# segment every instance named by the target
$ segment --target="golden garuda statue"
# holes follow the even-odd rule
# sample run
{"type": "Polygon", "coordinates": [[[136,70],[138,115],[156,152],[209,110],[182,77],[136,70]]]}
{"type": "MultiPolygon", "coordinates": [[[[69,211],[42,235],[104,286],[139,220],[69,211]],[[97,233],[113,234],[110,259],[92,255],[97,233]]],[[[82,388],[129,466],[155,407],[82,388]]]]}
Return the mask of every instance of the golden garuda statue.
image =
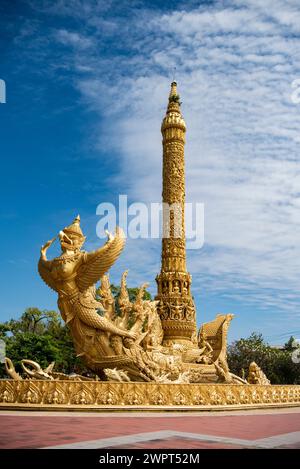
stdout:
{"type": "Polygon", "coordinates": [[[89,253],[81,250],[85,238],[80,227],[80,216],[78,215],[70,226],[59,232],[59,238],[62,252],[60,256],[48,261],[46,253],[56,238],[49,241],[41,248],[41,254],[38,265],[39,273],[47,285],[58,293],[58,306],[63,319],[70,327],[76,350],[78,356],[83,356],[89,364],[94,363],[97,358],[114,354],[109,341],[110,336],[106,332],[122,337],[137,338],[134,333],[116,326],[110,321],[97,312],[103,309],[103,305],[95,297],[95,285],[116,260],[123,249],[125,241],[122,230],[117,228],[115,236],[109,234],[107,243],[95,251],[89,253]]]}

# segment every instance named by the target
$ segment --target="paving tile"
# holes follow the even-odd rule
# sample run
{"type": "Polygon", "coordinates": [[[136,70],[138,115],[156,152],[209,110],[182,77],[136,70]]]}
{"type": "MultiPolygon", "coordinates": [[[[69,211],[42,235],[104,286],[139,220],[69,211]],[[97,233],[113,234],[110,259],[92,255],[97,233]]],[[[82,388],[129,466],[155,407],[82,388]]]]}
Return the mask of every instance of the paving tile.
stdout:
{"type": "MultiPolygon", "coordinates": [[[[59,414],[54,416],[46,412],[37,414],[0,413],[0,448],[35,448],[95,440],[142,433],[168,430],[241,439],[253,441],[259,439],[300,431],[300,412],[295,409],[295,413],[291,411],[278,413],[278,411],[255,414],[250,412],[242,414],[225,415],[213,413],[209,415],[188,415],[184,413],[174,416],[169,413],[163,413],[155,416],[139,414],[111,416],[107,414],[94,416],[90,419],[87,413],[77,416],[59,414]]],[[[195,444],[201,447],[214,447],[215,443],[203,443],[198,441],[194,443],[184,440],[185,445],[195,444]]],[[[160,444],[174,444],[169,441],[160,444]]],[[[217,443],[217,447],[222,448],[221,443],[217,443]]],[[[292,447],[298,447],[294,441],[292,447]]],[[[159,444],[152,441],[151,445],[159,444]]]]}

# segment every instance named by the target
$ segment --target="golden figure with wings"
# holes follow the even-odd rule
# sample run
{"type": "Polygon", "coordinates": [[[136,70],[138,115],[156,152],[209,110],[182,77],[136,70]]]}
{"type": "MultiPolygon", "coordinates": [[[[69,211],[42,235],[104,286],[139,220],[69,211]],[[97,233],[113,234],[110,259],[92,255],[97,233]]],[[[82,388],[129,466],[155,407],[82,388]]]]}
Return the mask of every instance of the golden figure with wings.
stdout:
{"type": "Polygon", "coordinates": [[[95,284],[104,275],[117,259],[124,248],[125,240],[122,230],[117,227],[115,236],[108,234],[108,240],[103,246],[92,252],[81,251],[85,238],[80,227],[80,219],[78,215],[72,224],[59,232],[59,238],[62,251],[61,255],[49,261],[46,255],[48,249],[56,238],[49,241],[41,248],[41,254],[38,266],[39,273],[47,285],[58,293],[58,305],[63,319],[69,325],[73,339],[75,348],[78,356],[82,356],[89,367],[95,371],[101,371],[105,365],[117,365],[121,358],[115,356],[115,352],[110,343],[111,336],[136,339],[136,333],[127,330],[116,326],[113,322],[97,313],[104,310],[102,303],[95,299],[95,284]]]}

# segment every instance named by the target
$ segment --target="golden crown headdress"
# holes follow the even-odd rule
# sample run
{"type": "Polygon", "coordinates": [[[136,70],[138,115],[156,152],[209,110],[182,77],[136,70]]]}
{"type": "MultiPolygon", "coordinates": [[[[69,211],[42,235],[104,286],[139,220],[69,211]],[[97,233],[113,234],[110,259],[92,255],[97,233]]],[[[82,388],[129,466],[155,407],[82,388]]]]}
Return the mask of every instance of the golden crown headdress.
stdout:
{"type": "Polygon", "coordinates": [[[74,220],[69,226],[64,228],[60,233],[60,237],[61,245],[66,248],[71,249],[77,249],[81,247],[85,240],[86,239],[81,229],[80,224],[80,217],[78,214],[77,216],[74,220]]]}
{"type": "Polygon", "coordinates": [[[70,238],[75,237],[85,239],[85,236],[84,236],[80,226],[80,215],[77,215],[77,216],[71,224],[63,230],[70,238]]]}

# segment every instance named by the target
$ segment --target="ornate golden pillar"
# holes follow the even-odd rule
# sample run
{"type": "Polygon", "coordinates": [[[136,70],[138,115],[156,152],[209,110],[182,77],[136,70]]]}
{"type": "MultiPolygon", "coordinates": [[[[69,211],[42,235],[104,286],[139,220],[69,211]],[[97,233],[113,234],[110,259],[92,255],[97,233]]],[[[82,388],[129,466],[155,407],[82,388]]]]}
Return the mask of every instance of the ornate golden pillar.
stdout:
{"type": "Polygon", "coordinates": [[[156,278],[158,289],[156,299],[159,300],[158,309],[164,332],[164,345],[168,346],[174,343],[183,343],[189,345],[196,345],[196,319],[194,304],[191,293],[191,276],[186,270],[185,228],[184,215],[185,191],[185,175],[184,150],[186,126],[180,110],[180,103],[177,91],[177,82],[172,82],[167,111],[162,123],[161,129],[163,140],[163,189],[162,196],[164,205],[163,216],[163,231],[161,265],[161,272],[156,278]]]}

